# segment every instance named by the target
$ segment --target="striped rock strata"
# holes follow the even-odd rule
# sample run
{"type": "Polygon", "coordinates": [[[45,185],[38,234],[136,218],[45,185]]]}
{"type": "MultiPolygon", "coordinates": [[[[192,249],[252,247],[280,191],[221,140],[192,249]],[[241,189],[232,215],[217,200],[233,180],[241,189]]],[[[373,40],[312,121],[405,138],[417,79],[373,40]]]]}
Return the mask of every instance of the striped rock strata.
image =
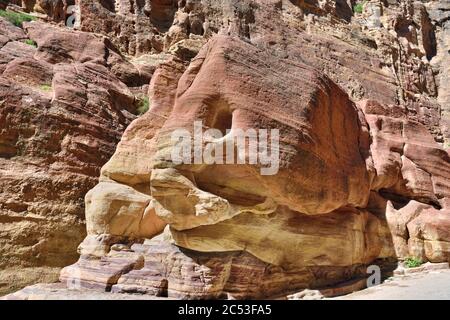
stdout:
{"type": "MultiPolygon", "coordinates": [[[[366,265],[414,256],[435,262],[448,261],[449,154],[444,148],[448,143],[446,56],[445,7],[434,2],[370,0],[364,3],[362,13],[353,12],[350,1],[245,0],[241,1],[148,1],[79,1],[79,27],[84,31],[101,33],[111,39],[93,40],[82,33],[80,42],[58,40],[62,45],[55,52],[52,39],[28,26],[29,36],[37,38],[38,48],[25,50],[19,40],[8,41],[0,51],[0,67],[4,69],[11,58],[25,58],[36,51],[43,63],[19,63],[7,73],[32,67],[41,70],[74,70],[67,67],[47,68],[48,64],[60,63],[59,49],[78,63],[95,66],[129,86],[142,86],[151,78],[149,93],[152,101],[150,111],[129,125],[112,157],[101,171],[99,184],[86,194],[87,237],[79,247],[80,261],[61,272],[63,283],[96,290],[191,298],[231,297],[246,298],[284,295],[305,288],[328,285],[360,276],[366,265]],[[260,176],[261,167],[252,165],[177,165],[167,159],[174,146],[170,138],[175,129],[182,128],[191,133],[195,120],[202,120],[206,127],[224,132],[228,129],[280,129],[280,170],[273,176],[260,176]],[[110,46],[110,41],[127,54],[168,53],[173,55],[154,72],[149,68],[130,64],[110,46]],[[163,231],[168,224],[162,244],[149,243],[149,239],[163,231]]],[[[39,77],[50,77],[49,72],[39,72],[39,77]]],[[[101,106],[103,99],[93,99],[101,106]]]]}
{"type": "Polygon", "coordinates": [[[208,43],[185,71],[176,61],[168,62],[159,69],[152,80],[151,88],[153,104],[149,112],[128,127],[113,157],[102,169],[101,181],[86,197],[88,238],[80,245],[81,261],[62,272],[61,279],[88,288],[183,298],[254,298],[279,296],[307,288],[330,285],[360,276],[367,265],[374,263],[386,264],[390,261],[420,254],[421,259],[437,262],[448,260],[448,233],[436,231],[427,212],[434,210],[448,223],[449,171],[450,166],[447,152],[440,148],[426,127],[408,116],[407,108],[382,104],[372,100],[364,100],[355,105],[342,90],[327,77],[306,65],[287,59],[276,59],[265,51],[232,37],[217,36],[208,43]],[[272,176],[261,176],[258,165],[176,165],[167,159],[172,149],[170,134],[179,127],[190,131],[195,120],[203,120],[207,128],[280,128],[280,171],[272,176]],[[415,201],[429,209],[423,213],[417,212],[416,219],[399,220],[402,211],[415,201]],[[162,232],[167,223],[162,243],[146,245],[137,244],[162,232]],[[431,230],[401,234],[396,225],[412,230],[431,230]],[[161,87],[162,82],[171,71],[169,86],[161,87]],[[283,81],[278,81],[280,69],[283,73],[283,81]],[[124,248],[124,252],[116,253],[114,248],[124,248]],[[176,84],[176,94],[171,88],[176,84]]]}

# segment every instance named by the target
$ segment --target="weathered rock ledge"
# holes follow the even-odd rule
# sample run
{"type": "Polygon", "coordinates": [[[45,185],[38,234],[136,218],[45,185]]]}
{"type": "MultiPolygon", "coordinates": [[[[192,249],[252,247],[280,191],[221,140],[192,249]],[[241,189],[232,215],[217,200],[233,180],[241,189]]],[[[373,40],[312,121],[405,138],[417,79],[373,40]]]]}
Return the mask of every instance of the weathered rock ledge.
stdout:
{"type": "MultiPolygon", "coordinates": [[[[79,261],[61,270],[59,292],[67,292],[64,286],[115,297],[132,294],[189,299],[222,298],[270,298],[284,296],[306,289],[324,288],[365,278],[367,265],[377,264],[387,269],[391,262],[411,257],[436,263],[450,260],[450,168],[447,93],[446,11],[433,1],[366,1],[362,13],[352,12],[352,1],[301,1],[279,0],[211,1],[78,1],[78,31],[34,21],[17,28],[1,19],[0,56],[0,171],[3,184],[0,197],[1,247],[5,266],[68,265],[76,260],[75,246],[85,234],[83,215],[85,211],[87,236],[78,248],[79,261]],[[177,164],[169,157],[176,146],[171,134],[179,128],[193,134],[195,121],[221,134],[251,129],[279,129],[279,169],[274,175],[261,175],[262,164],[177,164]],[[139,98],[148,95],[150,110],[139,118],[135,116],[139,98]],[[27,39],[35,40],[36,47],[23,43],[27,39]]],[[[57,22],[64,15],[49,13],[57,22]]],[[[215,146],[222,140],[211,139],[215,146]]]]}

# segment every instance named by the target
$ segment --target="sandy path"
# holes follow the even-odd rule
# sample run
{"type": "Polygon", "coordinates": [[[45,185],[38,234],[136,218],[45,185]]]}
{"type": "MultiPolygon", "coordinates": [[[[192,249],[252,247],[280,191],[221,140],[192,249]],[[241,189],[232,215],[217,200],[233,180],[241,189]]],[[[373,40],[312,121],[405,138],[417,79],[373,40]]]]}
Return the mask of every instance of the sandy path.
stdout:
{"type": "Polygon", "coordinates": [[[348,295],[334,298],[340,300],[379,300],[383,299],[388,300],[450,300],[450,270],[443,270],[441,271],[433,271],[425,273],[420,273],[412,275],[402,276],[396,276],[393,280],[389,280],[377,286],[362,290],[348,295]]]}

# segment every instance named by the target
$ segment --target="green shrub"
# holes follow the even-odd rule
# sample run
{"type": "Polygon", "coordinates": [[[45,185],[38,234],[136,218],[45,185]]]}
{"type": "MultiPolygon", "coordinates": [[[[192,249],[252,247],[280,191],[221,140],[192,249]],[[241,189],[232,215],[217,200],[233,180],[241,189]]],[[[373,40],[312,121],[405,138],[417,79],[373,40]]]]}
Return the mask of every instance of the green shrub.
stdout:
{"type": "Polygon", "coordinates": [[[354,12],[357,13],[361,14],[363,11],[363,4],[361,3],[356,4],[353,8],[354,12]]]}
{"type": "Polygon", "coordinates": [[[52,88],[51,85],[46,84],[42,84],[41,86],[40,84],[40,89],[43,91],[47,91],[45,92],[51,91],[52,88]]]}
{"type": "Polygon", "coordinates": [[[36,47],[37,47],[37,45],[35,41],[30,39],[26,39],[24,42],[29,45],[36,47]]]}
{"type": "Polygon", "coordinates": [[[412,268],[419,267],[423,263],[420,259],[412,258],[414,257],[409,257],[405,259],[404,264],[407,268],[412,268]]]}
{"type": "Polygon", "coordinates": [[[0,10],[0,17],[3,17],[15,25],[15,26],[22,27],[22,23],[26,21],[32,21],[36,19],[36,18],[30,15],[24,13],[11,11],[0,10]]]}
{"type": "Polygon", "coordinates": [[[139,99],[137,107],[137,111],[139,115],[141,115],[145,113],[149,110],[150,102],[148,97],[146,96],[145,96],[140,99],[139,99]]]}

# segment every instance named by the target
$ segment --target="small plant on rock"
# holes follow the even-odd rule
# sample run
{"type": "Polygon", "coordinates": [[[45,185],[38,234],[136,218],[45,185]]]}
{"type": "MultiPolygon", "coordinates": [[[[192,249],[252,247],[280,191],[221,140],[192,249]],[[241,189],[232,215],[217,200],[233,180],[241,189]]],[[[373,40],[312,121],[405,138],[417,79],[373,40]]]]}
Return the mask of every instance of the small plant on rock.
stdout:
{"type": "Polygon", "coordinates": [[[363,13],[363,7],[366,2],[367,1],[363,1],[363,2],[355,4],[353,8],[353,10],[354,12],[359,14],[363,13]]]}
{"type": "Polygon", "coordinates": [[[413,257],[409,257],[405,259],[404,263],[405,267],[409,268],[413,268],[418,267],[424,263],[419,259],[413,257]]]}
{"type": "Polygon", "coordinates": [[[148,97],[147,96],[143,96],[142,98],[138,100],[137,111],[139,115],[143,115],[144,114],[149,110],[150,102],[148,97]]]}
{"type": "Polygon", "coordinates": [[[27,38],[24,42],[29,45],[34,46],[32,47],[37,47],[37,44],[34,40],[28,39],[27,38]]]}
{"type": "Polygon", "coordinates": [[[22,27],[22,23],[32,21],[36,19],[36,18],[30,15],[24,13],[11,11],[1,10],[0,11],[0,17],[4,18],[18,27],[22,27]]]}
{"type": "Polygon", "coordinates": [[[45,92],[51,91],[52,88],[51,85],[46,84],[42,84],[41,86],[40,84],[40,89],[43,91],[47,91],[45,92]]]}

